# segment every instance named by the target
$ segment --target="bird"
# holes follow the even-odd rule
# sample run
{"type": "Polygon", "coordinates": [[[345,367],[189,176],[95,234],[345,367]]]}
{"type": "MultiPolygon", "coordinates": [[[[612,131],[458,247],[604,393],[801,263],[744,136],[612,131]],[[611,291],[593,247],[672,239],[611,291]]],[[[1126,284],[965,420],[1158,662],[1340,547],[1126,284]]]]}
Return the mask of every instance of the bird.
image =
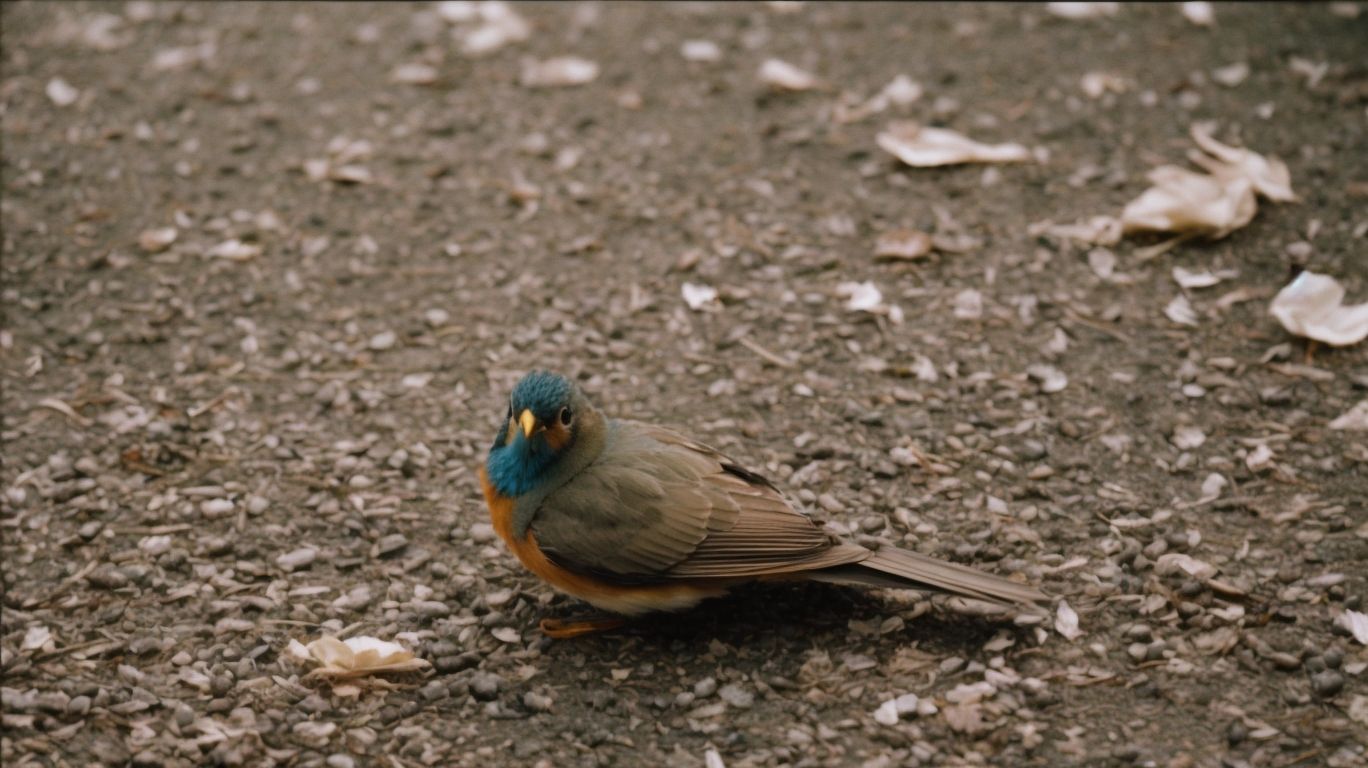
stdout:
{"type": "Polygon", "coordinates": [[[511,391],[505,419],[478,474],[495,532],[527,570],[560,591],[588,603],[602,613],[582,620],[542,619],[539,628],[551,638],[569,638],[622,627],[629,619],[652,612],[681,612],[745,582],[799,580],[946,593],[999,604],[1032,605],[1048,599],[1040,590],[1019,582],[889,545],[873,549],[837,538],[791,505],[773,483],[712,448],[672,429],[638,421],[610,419],[594,406],[580,386],[560,374],[537,369],[520,378],[511,391]]]}

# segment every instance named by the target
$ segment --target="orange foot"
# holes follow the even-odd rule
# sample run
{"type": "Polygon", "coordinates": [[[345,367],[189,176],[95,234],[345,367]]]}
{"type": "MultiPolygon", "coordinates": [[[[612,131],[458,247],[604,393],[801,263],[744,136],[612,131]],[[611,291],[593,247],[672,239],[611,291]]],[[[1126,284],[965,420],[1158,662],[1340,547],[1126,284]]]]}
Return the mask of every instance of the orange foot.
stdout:
{"type": "Polygon", "coordinates": [[[551,618],[542,619],[539,624],[540,630],[547,636],[554,639],[570,639],[600,632],[610,631],[626,625],[626,620],[618,617],[601,616],[592,618],[563,620],[551,618]]]}

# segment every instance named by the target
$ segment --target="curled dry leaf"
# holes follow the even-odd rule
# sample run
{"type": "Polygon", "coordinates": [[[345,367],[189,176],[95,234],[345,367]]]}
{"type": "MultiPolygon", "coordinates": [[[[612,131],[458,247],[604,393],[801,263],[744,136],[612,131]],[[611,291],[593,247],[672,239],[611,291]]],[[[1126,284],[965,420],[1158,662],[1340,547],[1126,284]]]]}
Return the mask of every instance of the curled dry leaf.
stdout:
{"type": "Polygon", "coordinates": [[[1120,11],[1120,3],[1114,2],[1051,2],[1046,4],[1046,11],[1056,17],[1073,20],[1087,20],[1114,16],[1120,11]]]}
{"type": "Polygon", "coordinates": [[[1344,346],[1357,343],[1368,337],[1368,303],[1344,306],[1345,289],[1337,280],[1327,275],[1304,271],[1276,295],[1270,306],[1270,311],[1290,333],[1335,346],[1344,346]]]}
{"type": "Polygon", "coordinates": [[[334,680],[347,680],[378,674],[420,671],[430,666],[426,660],[415,657],[413,653],[397,643],[366,636],[351,637],[344,641],[327,634],[305,646],[292,638],[285,654],[302,663],[316,663],[320,665],[305,677],[316,677],[334,680]]]}
{"type": "Polygon", "coordinates": [[[949,129],[925,127],[913,122],[905,121],[892,124],[877,136],[877,144],[906,164],[915,167],[930,167],[970,163],[996,163],[1023,162],[1031,159],[1031,154],[1024,146],[1013,143],[991,145],[979,143],[949,129]]]}
{"type": "Polygon", "coordinates": [[[1210,2],[1199,1],[1181,3],[1181,14],[1190,22],[1198,26],[1211,27],[1215,22],[1215,15],[1214,8],[1210,2]]]}
{"type": "Polygon", "coordinates": [[[1047,220],[1030,225],[1027,233],[1034,237],[1044,236],[1090,244],[1108,246],[1118,244],[1122,235],[1121,220],[1111,216],[1094,216],[1086,221],[1073,224],[1056,224],[1052,221],[1047,220]]]}
{"type": "Polygon", "coordinates": [[[772,58],[764,61],[759,71],[758,76],[762,83],[769,87],[778,90],[799,92],[813,89],[819,86],[820,80],[810,73],[784,61],[772,58]]]}
{"type": "Polygon", "coordinates": [[[1082,631],[1079,627],[1079,618],[1077,614],[1066,601],[1061,600],[1056,610],[1055,628],[1062,636],[1071,641],[1083,635],[1082,631]]]}
{"type": "Polygon", "coordinates": [[[1368,615],[1352,610],[1346,610],[1338,616],[1336,620],[1338,624],[1348,630],[1358,643],[1368,646],[1368,615]]]}
{"type": "Polygon", "coordinates": [[[917,260],[929,254],[933,249],[933,238],[925,232],[908,229],[893,229],[880,234],[876,242],[874,254],[876,260],[897,261],[917,260]]]}
{"type": "Polygon", "coordinates": [[[67,107],[79,100],[80,91],[59,77],[49,81],[46,87],[45,92],[51,102],[58,107],[67,107]]]}
{"type": "Polygon", "coordinates": [[[691,310],[700,311],[717,306],[718,291],[711,286],[685,282],[681,288],[681,293],[685,302],[691,310]]]}
{"type": "Polygon", "coordinates": [[[174,227],[148,229],[139,234],[138,243],[140,248],[145,252],[151,254],[160,253],[170,247],[176,240],[178,236],[178,230],[174,227]]]}
{"type": "Polygon", "coordinates": [[[1126,206],[1121,215],[1122,230],[1126,234],[1150,231],[1200,235],[1218,240],[1250,222],[1258,209],[1252,184],[1244,177],[1224,179],[1191,171],[1177,166],[1160,166],[1147,175],[1153,186],[1126,206]]]}
{"type": "Polygon", "coordinates": [[[1247,149],[1233,147],[1220,142],[1211,136],[1211,126],[1206,124],[1194,124],[1191,129],[1191,135],[1195,143],[1216,161],[1195,154],[1192,159],[1217,177],[1240,176],[1249,180],[1258,195],[1276,202],[1293,202],[1298,199],[1291,188],[1290,173],[1286,165],[1276,157],[1266,157],[1247,149]]]}
{"type": "Polygon", "coordinates": [[[1198,316],[1186,296],[1179,294],[1164,309],[1165,314],[1172,322],[1182,325],[1196,326],[1198,322],[1198,316]]]}
{"type": "Polygon", "coordinates": [[[1360,401],[1346,412],[1329,423],[1329,428],[1337,430],[1360,431],[1368,431],[1368,399],[1360,401]]]}
{"type": "Polygon", "coordinates": [[[529,59],[523,62],[520,81],[523,86],[528,88],[569,87],[587,84],[596,79],[599,73],[599,66],[594,62],[579,57],[567,56],[540,61],[529,59]]]}
{"type": "Polygon", "coordinates": [[[905,319],[901,308],[896,305],[888,305],[884,303],[882,293],[871,281],[863,282],[846,282],[839,284],[836,288],[836,293],[841,296],[846,297],[846,310],[854,312],[864,312],[875,314],[886,315],[892,323],[899,324],[905,319]]]}
{"type": "Polygon", "coordinates": [[[1197,289],[1209,287],[1219,284],[1222,280],[1238,276],[1238,272],[1234,270],[1220,270],[1216,272],[1206,271],[1196,272],[1187,270],[1176,265],[1172,271],[1173,278],[1180,286],[1186,289],[1197,289]]]}

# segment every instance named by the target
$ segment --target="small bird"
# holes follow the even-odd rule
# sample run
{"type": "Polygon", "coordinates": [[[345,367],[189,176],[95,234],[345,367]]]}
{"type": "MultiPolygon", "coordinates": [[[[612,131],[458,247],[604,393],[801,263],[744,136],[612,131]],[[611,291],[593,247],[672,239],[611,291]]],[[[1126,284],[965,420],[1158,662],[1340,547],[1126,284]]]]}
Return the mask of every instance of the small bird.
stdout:
{"type": "Polygon", "coordinates": [[[625,617],[657,611],[679,611],[725,593],[732,586],[752,581],[804,580],[942,592],[997,603],[1033,604],[1047,599],[1037,588],[891,546],[873,550],[835,538],[791,506],[773,484],[713,449],[672,430],[640,422],[604,418],[575,383],[555,373],[534,370],[515,384],[506,416],[479,475],[495,530],[526,568],[556,588],[613,615],[581,620],[543,619],[540,629],[553,638],[567,638],[622,626],[625,617]]]}

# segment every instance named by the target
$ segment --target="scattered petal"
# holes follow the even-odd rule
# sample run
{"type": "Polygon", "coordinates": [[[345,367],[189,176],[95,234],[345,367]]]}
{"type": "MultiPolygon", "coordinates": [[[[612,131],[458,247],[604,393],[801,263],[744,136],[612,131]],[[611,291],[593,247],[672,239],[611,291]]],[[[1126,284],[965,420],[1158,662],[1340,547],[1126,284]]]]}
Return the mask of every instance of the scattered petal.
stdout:
{"type": "Polygon", "coordinates": [[[1339,625],[1349,630],[1357,642],[1363,645],[1368,645],[1368,615],[1357,611],[1346,610],[1336,619],[1339,625]]]}
{"type": "Polygon", "coordinates": [[[1211,126],[1203,124],[1194,124],[1191,129],[1192,138],[1202,150],[1220,162],[1215,163],[1197,154],[1192,159],[1217,177],[1242,176],[1249,181],[1258,195],[1276,202],[1292,202],[1298,199],[1291,188],[1290,173],[1286,165],[1276,157],[1266,157],[1247,149],[1232,147],[1219,142],[1210,135],[1211,126]]]}
{"type": "Polygon", "coordinates": [[[599,67],[595,62],[572,56],[567,56],[540,61],[529,59],[523,62],[520,83],[527,88],[569,87],[587,84],[596,79],[599,73],[599,67]]]}
{"type": "Polygon", "coordinates": [[[1334,346],[1343,346],[1358,343],[1368,336],[1368,302],[1355,305],[1344,305],[1345,289],[1337,280],[1327,275],[1304,271],[1276,295],[1270,306],[1270,311],[1289,332],[1334,346]]]}
{"type": "Polygon", "coordinates": [[[1084,634],[1079,627],[1079,618],[1077,614],[1066,601],[1061,600],[1056,610],[1055,629],[1062,636],[1071,641],[1076,639],[1084,634]]]}
{"type": "Polygon", "coordinates": [[[816,87],[821,83],[814,75],[782,60],[772,58],[763,62],[758,75],[760,80],[766,85],[777,90],[790,91],[796,92],[810,90],[816,87]]]}
{"type": "Polygon", "coordinates": [[[143,251],[150,254],[160,253],[170,247],[176,240],[178,236],[178,230],[174,227],[166,227],[146,230],[139,235],[138,244],[143,251]]]}
{"type": "Polygon", "coordinates": [[[907,229],[893,229],[880,234],[876,242],[874,254],[876,260],[903,261],[917,260],[929,254],[933,248],[932,236],[920,231],[907,229]]]}
{"type": "Polygon", "coordinates": [[[1186,296],[1179,294],[1164,308],[1165,315],[1175,323],[1183,325],[1196,326],[1198,322],[1198,317],[1186,296]]]}
{"type": "Polygon", "coordinates": [[[1194,2],[1183,2],[1181,6],[1181,12],[1188,21],[1198,26],[1211,27],[1215,22],[1214,8],[1210,2],[1198,1],[1194,2]]]}
{"type": "Polygon", "coordinates": [[[1360,401],[1346,412],[1329,423],[1329,428],[1337,430],[1362,431],[1368,431],[1368,399],[1360,401]]]}
{"type": "Polygon", "coordinates": [[[1188,233],[1219,239],[1250,222],[1255,214],[1257,205],[1252,185],[1244,178],[1221,179],[1175,166],[1160,166],[1147,175],[1153,186],[1126,206],[1121,215],[1123,232],[1127,234],[1146,231],[1188,233]]]}
{"type": "Polygon", "coordinates": [[[48,82],[45,91],[50,101],[58,107],[65,107],[75,103],[79,98],[81,92],[61,78],[54,78],[48,82]]]}
{"type": "Polygon", "coordinates": [[[707,40],[687,40],[681,46],[681,54],[687,61],[711,63],[721,61],[723,54],[721,48],[714,42],[707,40]]]}
{"type": "Polygon", "coordinates": [[[718,298],[718,291],[709,285],[686,283],[681,286],[682,297],[691,310],[700,311],[715,306],[718,298]]]}
{"type": "Polygon", "coordinates": [[[968,163],[996,163],[1023,162],[1031,159],[1031,154],[1025,147],[1014,143],[991,145],[979,143],[949,129],[925,127],[913,122],[899,122],[891,125],[877,136],[878,145],[908,165],[916,167],[930,167],[968,163]]]}
{"type": "Polygon", "coordinates": [[[1046,11],[1056,17],[1073,20],[1088,20],[1115,16],[1120,9],[1120,4],[1116,2],[1051,2],[1046,4],[1046,11]]]}

